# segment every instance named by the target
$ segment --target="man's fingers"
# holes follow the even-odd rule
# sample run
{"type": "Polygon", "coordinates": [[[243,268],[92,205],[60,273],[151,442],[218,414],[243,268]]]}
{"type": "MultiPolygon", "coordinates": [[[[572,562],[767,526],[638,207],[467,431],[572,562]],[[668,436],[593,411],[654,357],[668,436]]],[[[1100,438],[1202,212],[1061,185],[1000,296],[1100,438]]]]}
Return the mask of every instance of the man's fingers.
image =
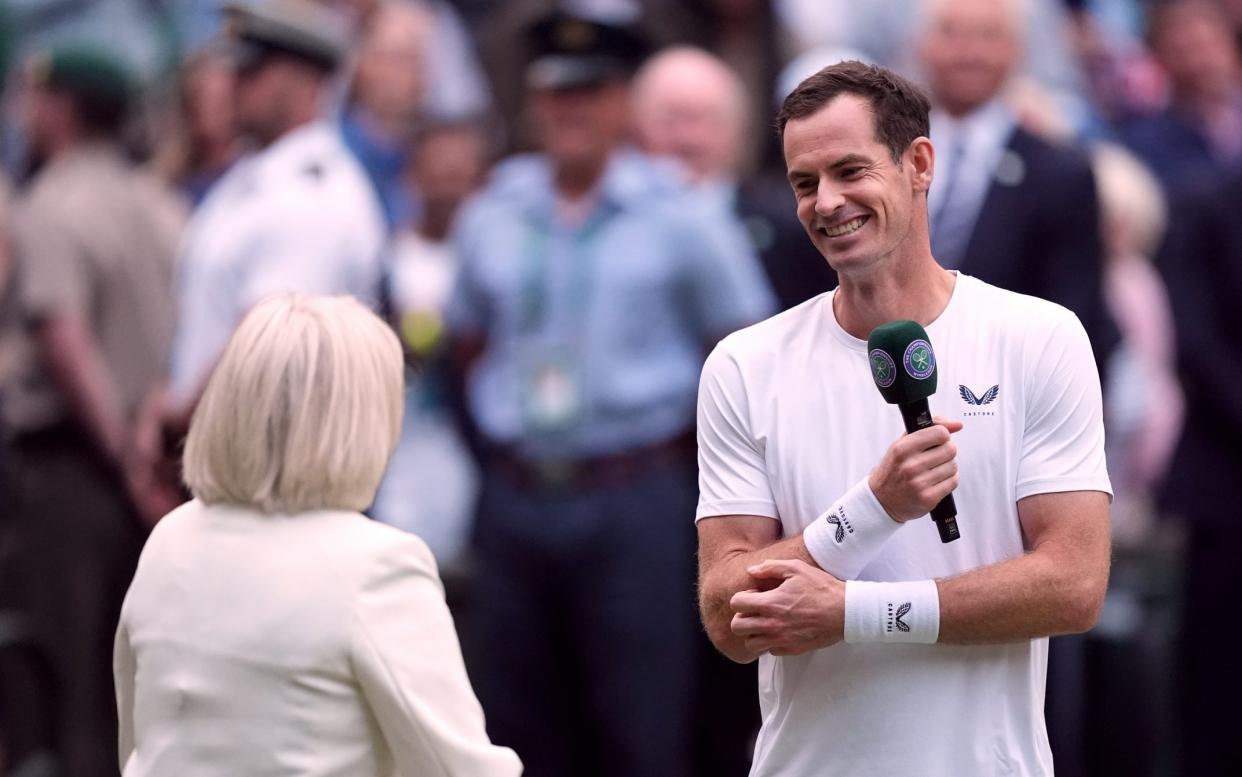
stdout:
{"type": "Polygon", "coordinates": [[[803,562],[796,560],[770,559],[749,567],[746,572],[754,579],[786,579],[804,570],[807,565],[803,562]]]}
{"type": "Polygon", "coordinates": [[[773,612],[770,592],[751,589],[735,594],[730,601],[730,607],[735,613],[747,615],[767,615],[773,612]]]}
{"type": "Polygon", "coordinates": [[[958,419],[951,419],[939,416],[935,416],[933,419],[934,424],[942,426],[951,433],[955,433],[961,430],[964,426],[963,422],[958,419]]]}
{"type": "Polygon", "coordinates": [[[764,635],[771,635],[779,631],[779,624],[771,619],[762,616],[748,615],[739,613],[734,615],[730,625],[731,631],[738,637],[752,637],[764,635]]]}

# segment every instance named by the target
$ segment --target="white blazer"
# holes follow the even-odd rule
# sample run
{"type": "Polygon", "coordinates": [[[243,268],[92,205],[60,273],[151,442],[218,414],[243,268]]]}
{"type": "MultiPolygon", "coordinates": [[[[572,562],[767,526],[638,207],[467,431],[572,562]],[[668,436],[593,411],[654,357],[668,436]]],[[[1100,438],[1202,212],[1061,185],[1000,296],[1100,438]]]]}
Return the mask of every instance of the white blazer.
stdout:
{"type": "Polygon", "coordinates": [[[492,746],[485,731],[483,712],[471,688],[433,559],[421,540],[351,512],[325,511],[274,517],[248,509],[191,502],[165,517],[150,536],[125,601],[116,637],[114,665],[120,725],[119,758],[124,777],[458,777],[507,777],[521,773],[521,763],[510,749],[492,746]]]}

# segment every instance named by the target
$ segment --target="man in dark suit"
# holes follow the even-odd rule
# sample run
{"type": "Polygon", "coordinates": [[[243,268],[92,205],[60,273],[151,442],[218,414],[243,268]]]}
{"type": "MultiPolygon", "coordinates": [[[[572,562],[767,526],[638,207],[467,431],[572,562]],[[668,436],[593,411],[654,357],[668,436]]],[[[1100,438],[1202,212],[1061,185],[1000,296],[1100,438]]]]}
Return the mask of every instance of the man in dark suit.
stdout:
{"type": "Polygon", "coordinates": [[[1019,127],[1016,115],[1000,96],[1021,54],[1022,4],[1013,0],[963,0],[959,2],[930,1],[918,46],[935,106],[931,118],[932,139],[937,151],[937,182],[928,196],[933,252],[940,263],[1001,287],[1054,301],[1077,313],[1091,338],[1097,361],[1102,364],[1118,340],[1116,327],[1104,311],[1101,288],[1103,252],[1094,179],[1086,157],[1074,149],[1054,145],[1019,127]]]}
{"type": "Polygon", "coordinates": [[[1242,499],[1242,349],[1242,328],[1237,326],[1236,310],[1242,303],[1242,225],[1236,217],[1237,203],[1242,202],[1242,175],[1235,174],[1224,184],[1174,201],[1169,235],[1158,263],[1166,282],[1177,326],[1179,371],[1187,406],[1183,435],[1161,496],[1166,512],[1184,517],[1189,530],[1182,590],[1178,720],[1182,727],[1183,775],[1231,774],[1242,757],[1242,745],[1228,715],[1219,714],[1219,700],[1237,698],[1242,692],[1242,680],[1233,668],[1237,645],[1223,635],[1230,629],[1232,604],[1242,599],[1242,578],[1237,571],[1237,556],[1242,547],[1242,524],[1236,514],[1242,499]]]}

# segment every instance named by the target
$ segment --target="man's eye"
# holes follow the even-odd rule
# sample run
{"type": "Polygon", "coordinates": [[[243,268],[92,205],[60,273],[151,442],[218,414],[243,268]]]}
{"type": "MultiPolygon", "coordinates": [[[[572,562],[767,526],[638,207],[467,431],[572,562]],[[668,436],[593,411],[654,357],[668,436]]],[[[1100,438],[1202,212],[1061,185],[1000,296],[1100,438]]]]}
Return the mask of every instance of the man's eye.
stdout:
{"type": "Polygon", "coordinates": [[[843,178],[854,178],[862,172],[862,168],[858,167],[850,167],[842,169],[841,174],[843,178]]]}

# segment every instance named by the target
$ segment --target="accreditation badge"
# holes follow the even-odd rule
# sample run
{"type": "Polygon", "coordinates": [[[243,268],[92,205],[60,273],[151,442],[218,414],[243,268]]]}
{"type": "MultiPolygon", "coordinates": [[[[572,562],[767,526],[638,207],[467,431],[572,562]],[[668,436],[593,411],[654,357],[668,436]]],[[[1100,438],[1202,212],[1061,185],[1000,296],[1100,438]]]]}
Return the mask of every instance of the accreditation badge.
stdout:
{"type": "Polygon", "coordinates": [[[564,357],[545,357],[531,362],[528,372],[526,410],[528,429],[537,433],[548,433],[564,431],[577,423],[583,413],[583,399],[580,378],[572,360],[564,357]]]}

